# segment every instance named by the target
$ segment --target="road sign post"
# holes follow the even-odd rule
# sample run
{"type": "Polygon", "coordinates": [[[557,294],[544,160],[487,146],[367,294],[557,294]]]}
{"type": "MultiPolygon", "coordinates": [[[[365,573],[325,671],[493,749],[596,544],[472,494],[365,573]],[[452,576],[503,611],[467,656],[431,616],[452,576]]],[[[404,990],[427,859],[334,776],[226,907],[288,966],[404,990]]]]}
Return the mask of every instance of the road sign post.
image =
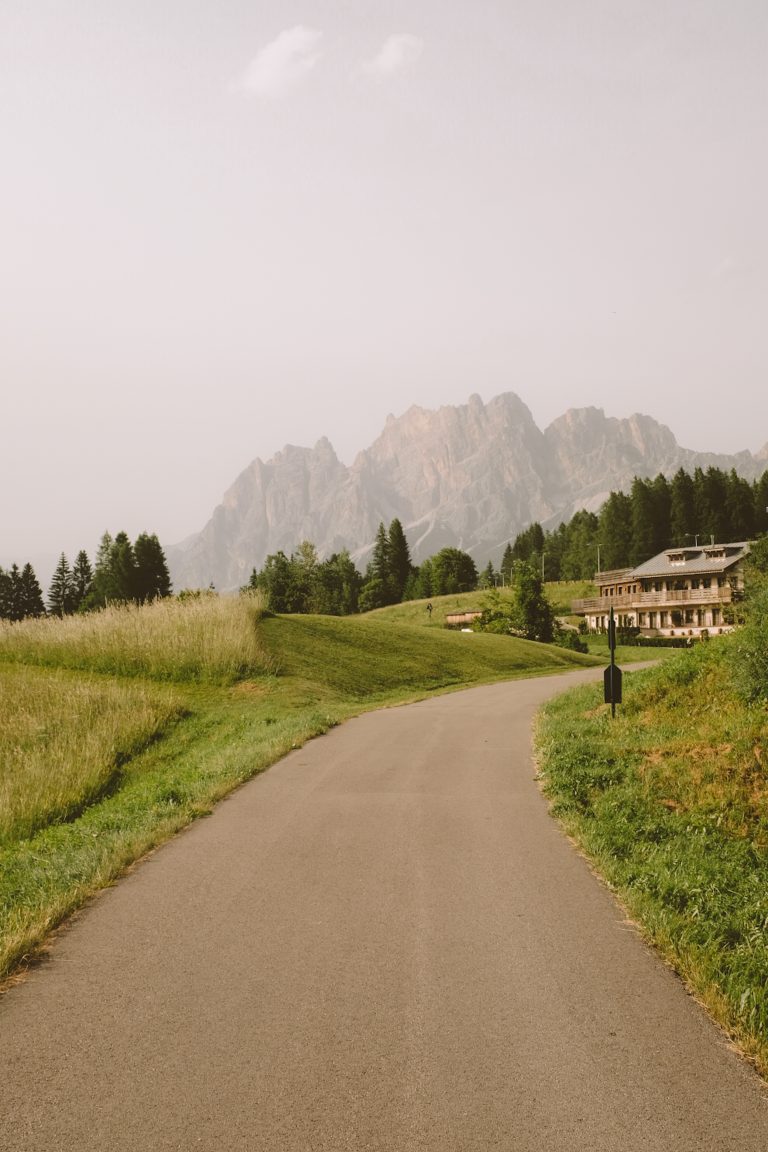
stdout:
{"type": "Polygon", "coordinates": [[[615,717],[615,705],[622,702],[622,671],[615,663],[616,629],[613,607],[611,605],[608,629],[608,636],[610,656],[610,663],[604,674],[604,703],[611,703],[611,715],[615,717]]]}

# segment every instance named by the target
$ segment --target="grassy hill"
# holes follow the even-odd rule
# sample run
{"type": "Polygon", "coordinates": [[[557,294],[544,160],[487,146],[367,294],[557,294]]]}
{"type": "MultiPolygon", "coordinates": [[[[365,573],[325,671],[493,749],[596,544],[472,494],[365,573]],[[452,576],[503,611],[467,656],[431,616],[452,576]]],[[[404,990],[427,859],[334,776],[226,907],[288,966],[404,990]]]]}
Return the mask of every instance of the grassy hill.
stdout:
{"type": "Polygon", "coordinates": [[[598,687],[581,688],[552,700],[540,717],[537,740],[540,770],[555,813],[619,896],[633,918],[725,1028],[753,1058],[763,1074],[768,1074],[768,721],[765,692],[751,700],[738,684],[745,667],[745,631],[674,655],[655,668],[625,678],[624,702],[613,722],[598,687]]]}
{"type": "Polygon", "coordinates": [[[168,601],[142,608],[114,608],[90,616],[0,625],[0,813],[0,979],[35,952],[58,923],[134,860],[210,809],[219,798],[290,750],[342,720],[368,708],[412,700],[434,692],[521,676],[553,673],[596,661],[565,650],[504,637],[448,632],[436,624],[427,631],[389,612],[360,618],[265,616],[257,599],[204,597],[186,602],[168,601]]]}
{"type": "MultiPolygon", "coordinates": [[[[390,618],[400,622],[414,624],[424,627],[444,628],[447,613],[482,610],[489,594],[483,590],[466,593],[459,593],[397,604],[375,610],[367,614],[367,618],[390,618]],[[427,611],[428,602],[432,604],[433,610],[431,614],[427,611]]],[[[584,581],[551,582],[544,585],[545,593],[558,616],[570,616],[571,604],[574,599],[596,595],[596,586],[584,581]]],[[[497,590],[503,599],[511,599],[511,589],[502,587],[497,590]]]]}

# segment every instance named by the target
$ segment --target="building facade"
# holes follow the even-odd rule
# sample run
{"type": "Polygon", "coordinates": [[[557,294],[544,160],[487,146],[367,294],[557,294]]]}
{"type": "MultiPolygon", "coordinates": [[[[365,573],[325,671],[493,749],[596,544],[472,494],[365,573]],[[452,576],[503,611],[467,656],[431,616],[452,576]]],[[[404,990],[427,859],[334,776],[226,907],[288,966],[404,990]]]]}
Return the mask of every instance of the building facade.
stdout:
{"type": "Polygon", "coordinates": [[[733,627],[726,622],[727,608],[744,594],[744,561],[750,546],[743,542],[668,549],[635,568],[598,573],[593,579],[599,591],[596,598],[576,600],[571,604],[573,613],[585,617],[590,632],[606,631],[611,607],[618,627],[638,628],[643,636],[697,636],[728,631],[733,627]]]}

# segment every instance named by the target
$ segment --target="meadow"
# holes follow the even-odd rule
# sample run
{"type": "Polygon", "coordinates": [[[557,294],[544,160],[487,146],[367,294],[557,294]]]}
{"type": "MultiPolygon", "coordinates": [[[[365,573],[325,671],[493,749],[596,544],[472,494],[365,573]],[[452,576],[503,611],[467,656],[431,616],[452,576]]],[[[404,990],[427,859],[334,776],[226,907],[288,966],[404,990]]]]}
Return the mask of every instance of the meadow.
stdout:
{"type": "Polygon", "coordinates": [[[765,1075],[768,1071],[768,714],[764,702],[747,703],[733,676],[740,640],[738,635],[669,656],[658,666],[626,677],[624,699],[613,721],[597,687],[582,688],[554,699],[543,711],[537,728],[537,753],[542,782],[555,814],[621,900],[630,916],[765,1075]]]}
{"type": "Polygon", "coordinates": [[[0,629],[0,687],[5,704],[0,729],[0,979],[24,967],[66,917],[138,858],[203,814],[231,790],[307,740],[362,710],[418,699],[430,693],[520,676],[554,673],[595,661],[565,650],[509,638],[420,628],[390,618],[276,617],[264,613],[260,597],[223,598],[205,595],[183,601],[170,600],[143,607],[113,607],[91,615],[4,624],[0,629]]]}

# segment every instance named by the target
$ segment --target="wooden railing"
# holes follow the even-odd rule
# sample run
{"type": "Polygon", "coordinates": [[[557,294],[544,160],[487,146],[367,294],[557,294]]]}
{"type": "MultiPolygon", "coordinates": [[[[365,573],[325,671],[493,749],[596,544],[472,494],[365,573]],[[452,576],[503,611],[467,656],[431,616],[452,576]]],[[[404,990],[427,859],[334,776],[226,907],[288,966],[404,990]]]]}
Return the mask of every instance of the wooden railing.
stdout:
{"type": "Polygon", "coordinates": [[[650,608],[684,604],[688,605],[723,604],[732,603],[733,591],[730,586],[717,587],[656,592],[642,592],[632,595],[624,595],[576,600],[572,601],[572,610],[575,614],[590,612],[609,612],[612,605],[615,610],[650,608]]]}

